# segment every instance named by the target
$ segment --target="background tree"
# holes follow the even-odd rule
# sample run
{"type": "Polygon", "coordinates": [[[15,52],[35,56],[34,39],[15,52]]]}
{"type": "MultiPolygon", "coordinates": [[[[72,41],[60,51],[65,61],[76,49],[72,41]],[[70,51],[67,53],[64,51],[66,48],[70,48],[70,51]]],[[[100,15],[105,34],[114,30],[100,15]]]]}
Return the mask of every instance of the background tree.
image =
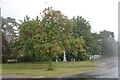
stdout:
{"type": "Polygon", "coordinates": [[[96,33],[92,33],[91,40],[92,40],[90,46],[90,48],[89,48],[93,56],[94,55],[101,54],[101,50],[102,48],[100,44],[101,44],[99,40],[99,35],[96,33]]]}
{"type": "Polygon", "coordinates": [[[1,17],[2,21],[2,30],[1,28],[2,32],[1,30],[2,34],[2,59],[3,63],[8,61],[6,60],[9,58],[13,58],[15,56],[14,52],[15,51],[11,49],[10,46],[10,45],[14,39],[15,39],[17,35],[16,36],[17,32],[16,34],[16,29],[13,28],[17,28],[18,25],[16,21],[15,20],[15,19],[9,17],[5,18],[1,17]]]}
{"type": "Polygon", "coordinates": [[[72,19],[74,23],[73,28],[73,32],[75,37],[79,37],[82,36],[85,41],[85,42],[86,47],[85,45],[86,52],[86,56],[89,55],[91,55],[98,54],[100,51],[99,41],[98,36],[96,33],[92,33],[91,30],[91,24],[90,26],[89,21],[86,20],[82,17],[77,16],[77,18],[73,17],[73,19],[72,19]]]}
{"type": "Polygon", "coordinates": [[[19,38],[14,42],[15,43],[11,46],[17,49],[18,51],[19,49],[20,55],[29,55],[33,58],[32,59],[33,64],[35,61],[35,47],[34,49],[35,42],[33,38],[34,34],[35,35],[37,34],[35,33],[38,28],[40,25],[39,23],[40,21],[38,17],[34,20],[35,19],[29,20],[31,19],[27,16],[23,19],[25,20],[20,22],[22,23],[19,25],[19,38]]]}
{"type": "Polygon", "coordinates": [[[109,56],[107,57],[112,56],[113,56],[117,54],[118,50],[117,51],[118,45],[119,44],[115,41],[114,37],[114,33],[109,31],[103,30],[105,31],[101,31],[99,34],[99,40],[101,41],[102,53],[104,56],[109,56]]]}

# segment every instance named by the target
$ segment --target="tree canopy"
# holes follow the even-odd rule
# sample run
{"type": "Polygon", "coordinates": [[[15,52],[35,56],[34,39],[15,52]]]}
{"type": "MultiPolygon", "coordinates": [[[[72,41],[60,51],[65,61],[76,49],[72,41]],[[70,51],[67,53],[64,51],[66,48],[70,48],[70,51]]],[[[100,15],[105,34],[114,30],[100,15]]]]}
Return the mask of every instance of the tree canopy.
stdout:
{"type": "MultiPolygon", "coordinates": [[[[28,16],[24,17],[24,19],[19,25],[18,31],[19,37],[12,42],[12,47],[16,49],[21,56],[21,54],[25,55],[29,55],[33,58],[32,59],[34,63],[37,56],[38,57],[37,55],[42,56],[41,58],[48,58],[49,60],[53,57],[54,58],[59,56],[58,54],[65,52],[67,53],[67,56],[78,56],[75,58],[80,58],[85,56],[89,56],[102,53],[107,55],[108,52],[110,55],[115,52],[116,49],[114,48],[114,50],[111,48],[116,47],[112,45],[116,44],[117,45],[114,39],[114,33],[109,31],[102,31],[99,33],[92,33],[91,31],[91,27],[90,22],[81,16],[74,17],[71,19],[70,19],[61,12],[62,11],[52,9],[51,7],[47,7],[49,8],[45,8],[41,14],[34,19],[32,19],[29,17],[28,16]],[[112,47],[108,49],[109,46],[111,46],[112,47]],[[110,51],[111,53],[111,54],[109,53],[110,51]]],[[[3,24],[5,24],[4,22],[3,24]]]]}
{"type": "Polygon", "coordinates": [[[68,17],[63,15],[60,11],[53,10],[52,8],[48,8],[43,11],[42,19],[41,20],[38,16],[36,19],[29,20],[31,19],[27,16],[23,19],[25,20],[20,22],[22,22],[19,27],[19,36],[18,40],[16,40],[14,45],[13,46],[17,48],[25,54],[32,54],[33,58],[37,52],[38,55],[39,54],[53,54],[62,53],[68,50],[69,49],[71,49],[72,52],[77,54],[79,50],[79,52],[83,52],[84,50],[85,42],[81,35],[81,37],[75,37],[73,34],[73,24],[72,20],[68,19],[68,17]]]}

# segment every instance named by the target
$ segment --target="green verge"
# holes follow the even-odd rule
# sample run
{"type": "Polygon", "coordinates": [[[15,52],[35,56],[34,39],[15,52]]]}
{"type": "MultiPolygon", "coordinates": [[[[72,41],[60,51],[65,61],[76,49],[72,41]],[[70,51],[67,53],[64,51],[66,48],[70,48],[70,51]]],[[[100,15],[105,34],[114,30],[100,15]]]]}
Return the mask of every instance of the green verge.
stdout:
{"type": "Polygon", "coordinates": [[[39,76],[45,76],[49,75],[62,74],[71,73],[86,72],[90,70],[93,70],[97,68],[96,65],[100,63],[99,61],[92,61],[94,62],[88,61],[79,61],[77,62],[59,62],[55,63],[57,62],[52,62],[53,66],[54,66],[54,70],[53,71],[49,71],[47,70],[48,66],[48,64],[46,63],[40,63],[38,62],[34,64],[30,63],[23,63],[7,64],[2,64],[2,74],[17,74],[24,75],[39,76]]]}

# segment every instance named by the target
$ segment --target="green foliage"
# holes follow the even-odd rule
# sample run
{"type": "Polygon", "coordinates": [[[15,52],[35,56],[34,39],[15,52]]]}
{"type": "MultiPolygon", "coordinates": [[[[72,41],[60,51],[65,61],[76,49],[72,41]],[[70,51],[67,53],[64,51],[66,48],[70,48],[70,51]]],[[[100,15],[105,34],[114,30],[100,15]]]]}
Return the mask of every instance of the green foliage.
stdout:
{"type": "Polygon", "coordinates": [[[48,8],[43,11],[42,19],[41,20],[38,16],[36,19],[32,19],[32,20],[27,16],[23,19],[25,20],[20,22],[22,23],[19,25],[19,37],[12,45],[12,47],[18,49],[21,55],[21,53],[25,55],[31,55],[33,57],[33,61],[34,63],[35,56],[41,54],[39,55],[44,55],[43,59],[48,58],[48,61],[53,59],[54,58],[57,53],[63,53],[63,52],[68,50],[69,49],[73,52],[71,53],[78,54],[76,53],[85,51],[84,47],[85,42],[83,38],[81,37],[74,37],[73,32],[73,21],[67,18],[67,16],[64,16],[60,11],[56,11],[51,8],[48,8]],[[55,55],[53,55],[54,53],[55,55]]]}
{"type": "MultiPolygon", "coordinates": [[[[32,56],[33,59],[32,59],[34,62],[35,58],[41,58],[40,61],[51,61],[58,57],[58,60],[62,55],[59,56],[58,54],[60,53],[67,52],[67,57],[70,56],[74,56],[78,61],[81,56],[83,60],[83,56],[86,60],[90,55],[93,55],[101,53],[108,53],[104,50],[107,49],[103,47],[108,46],[114,45],[112,44],[108,44],[111,42],[110,40],[109,42],[110,38],[114,39],[114,33],[109,31],[104,31],[99,33],[101,34],[93,33],[91,31],[91,26],[88,21],[84,18],[79,16],[76,17],[78,18],[73,17],[73,19],[67,19],[69,18],[61,13],[61,12],[48,7],[48,8],[43,11],[43,14],[41,14],[42,18],[36,17],[36,19],[30,19],[27,15],[24,19],[19,26],[19,38],[16,40],[14,42],[11,46],[19,51],[20,54],[28,55],[32,56]],[[102,41],[102,45],[101,43],[102,41]],[[107,42],[108,40],[108,43],[107,42]]],[[[106,51],[110,51],[113,53],[112,51],[116,51],[114,50],[108,50],[106,51]]],[[[111,41],[113,42],[113,40],[111,41]]]]}
{"type": "Polygon", "coordinates": [[[82,37],[76,37],[78,38],[73,38],[72,42],[71,43],[71,47],[69,48],[72,53],[76,55],[80,52],[85,52],[84,46],[85,48],[85,42],[82,37]]]}
{"type": "Polygon", "coordinates": [[[65,51],[69,44],[69,37],[70,39],[69,35],[71,31],[72,26],[72,22],[69,20],[68,19],[66,16],[62,15],[60,11],[56,11],[51,9],[52,8],[47,8],[49,9],[46,9],[43,11],[44,15],[43,13],[43,18],[41,22],[40,21],[40,26],[38,30],[37,29],[37,34],[34,36],[35,42],[36,43],[34,47],[40,51],[40,52],[45,53],[63,53],[61,52],[65,51]]]}
{"type": "Polygon", "coordinates": [[[101,48],[99,44],[100,44],[99,41],[98,35],[96,33],[92,33],[91,31],[91,27],[89,23],[90,22],[86,20],[82,17],[80,17],[78,16],[77,18],[73,17],[73,19],[72,19],[74,23],[73,28],[73,33],[75,37],[80,38],[81,35],[82,37],[85,42],[84,41],[85,45],[84,47],[86,51],[87,52],[84,52],[88,55],[95,54],[98,54],[101,50],[101,48]],[[86,53],[91,53],[89,54],[86,53]]]}
{"type": "Polygon", "coordinates": [[[90,46],[89,51],[94,55],[101,53],[101,47],[99,39],[98,35],[99,36],[97,33],[92,33],[91,40],[91,42],[89,46],[89,48],[90,46]]]}
{"type": "Polygon", "coordinates": [[[17,27],[18,25],[16,21],[15,20],[15,19],[9,17],[5,18],[1,17],[0,18],[2,22],[1,27],[1,39],[2,43],[1,41],[2,45],[1,43],[2,47],[1,50],[2,48],[2,61],[3,63],[7,62],[7,59],[13,57],[11,58],[15,58],[10,55],[16,55],[14,53],[14,49],[11,49],[10,45],[14,39],[15,37],[16,39],[16,31],[15,33],[16,30],[12,27],[17,27]]]}
{"type": "Polygon", "coordinates": [[[106,39],[110,38],[114,38],[114,33],[113,32],[104,30],[105,31],[100,31],[99,36],[100,39],[103,39],[108,38],[106,39]]]}
{"type": "Polygon", "coordinates": [[[101,42],[102,52],[103,55],[106,56],[113,56],[117,54],[118,50],[117,51],[118,45],[118,44],[114,39],[114,33],[109,31],[103,30],[105,31],[101,31],[99,34],[99,38],[101,42]]]}
{"type": "Polygon", "coordinates": [[[91,27],[89,23],[89,21],[87,21],[81,16],[82,17],[77,16],[77,18],[73,17],[73,19],[72,19],[74,23],[73,28],[73,30],[74,36],[78,37],[83,36],[83,37],[85,40],[87,36],[88,39],[88,37],[91,33],[91,27]]]}
{"type": "Polygon", "coordinates": [[[34,44],[35,46],[34,42],[35,42],[33,38],[33,37],[36,33],[34,32],[38,29],[39,25],[39,22],[38,17],[34,20],[35,19],[29,20],[31,19],[27,16],[23,19],[25,20],[20,22],[22,22],[19,26],[19,37],[15,42],[14,40],[14,44],[10,45],[20,51],[20,54],[27,54],[32,55],[33,59],[33,63],[34,61],[35,55],[34,44]]]}

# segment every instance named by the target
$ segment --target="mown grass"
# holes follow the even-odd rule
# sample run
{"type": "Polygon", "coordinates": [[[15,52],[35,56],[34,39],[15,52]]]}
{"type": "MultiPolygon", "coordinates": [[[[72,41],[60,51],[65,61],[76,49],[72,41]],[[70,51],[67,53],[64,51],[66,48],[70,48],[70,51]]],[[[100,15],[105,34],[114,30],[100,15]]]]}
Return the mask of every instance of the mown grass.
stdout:
{"type": "Polygon", "coordinates": [[[100,63],[99,61],[89,62],[91,61],[81,61],[77,62],[56,62],[58,63],[54,62],[52,63],[54,67],[54,70],[53,71],[49,71],[47,70],[48,66],[48,64],[46,63],[40,63],[38,62],[34,64],[30,63],[23,63],[7,64],[3,64],[2,67],[2,74],[22,74],[26,75],[39,76],[51,75],[58,74],[74,73],[81,72],[85,72],[89,70],[92,70],[96,68],[96,65],[100,63]]]}

